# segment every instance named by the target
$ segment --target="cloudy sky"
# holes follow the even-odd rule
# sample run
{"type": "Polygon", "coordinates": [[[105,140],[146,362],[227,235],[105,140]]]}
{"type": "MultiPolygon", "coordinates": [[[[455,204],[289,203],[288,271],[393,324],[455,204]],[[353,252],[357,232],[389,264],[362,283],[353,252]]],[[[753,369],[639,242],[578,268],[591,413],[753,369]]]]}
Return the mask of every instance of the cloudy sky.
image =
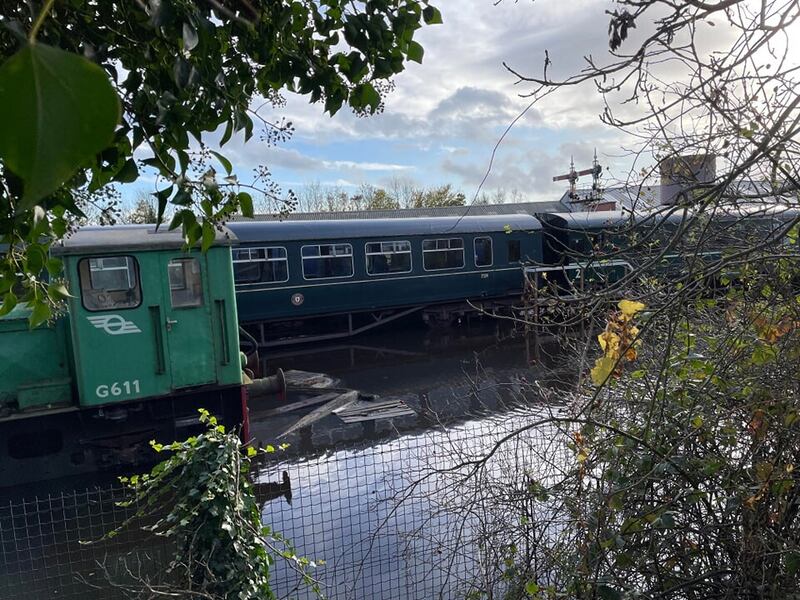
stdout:
{"type": "MultiPolygon", "coordinates": [[[[310,182],[354,187],[363,182],[384,186],[394,177],[409,178],[426,187],[450,183],[471,197],[488,168],[493,148],[508,125],[530,102],[518,96],[527,90],[515,84],[515,78],[502,67],[503,61],[524,71],[540,72],[545,48],[561,71],[579,65],[583,54],[603,52],[606,45],[606,3],[595,0],[525,0],[494,5],[494,0],[448,0],[438,3],[445,23],[424,29],[417,35],[426,52],[422,64],[411,63],[396,79],[396,90],[387,98],[385,113],[364,119],[343,110],[332,118],[322,114],[319,105],[309,105],[304,98],[290,98],[285,113],[298,128],[292,140],[273,149],[247,148],[246,157],[269,165],[278,181],[294,190],[310,182]]],[[[568,95],[543,107],[534,107],[518,122],[499,149],[485,188],[516,190],[528,198],[557,196],[564,185],[552,184],[552,176],[567,171],[571,154],[579,165],[589,166],[595,144],[600,152],[620,153],[620,146],[608,147],[617,132],[607,131],[599,124],[597,98],[568,95]]]]}
{"type": "MultiPolygon", "coordinates": [[[[363,183],[386,187],[393,178],[404,178],[426,187],[449,183],[471,198],[487,171],[495,144],[505,130],[530,102],[519,96],[529,90],[502,66],[503,61],[523,73],[541,73],[545,49],[549,51],[551,77],[576,71],[589,53],[597,59],[606,54],[608,16],[603,13],[611,4],[606,0],[505,0],[495,7],[495,0],[442,0],[438,2],[445,24],[424,28],[417,37],[425,50],[423,64],[412,63],[395,79],[396,89],[388,96],[384,113],[361,119],[344,109],[332,118],[323,113],[321,104],[309,104],[306,98],[287,96],[287,106],[275,114],[292,121],[297,129],[291,140],[270,148],[254,138],[246,145],[235,139],[223,148],[243,179],[257,164],[267,165],[282,188],[299,191],[311,182],[354,190],[363,183]]],[[[502,189],[532,200],[557,198],[565,189],[564,182],[553,184],[552,176],[566,172],[572,155],[578,168],[589,167],[595,147],[609,178],[622,177],[629,162],[624,157],[627,141],[619,133],[600,124],[598,115],[603,108],[591,86],[561,91],[530,109],[516,124],[499,147],[484,188],[487,192],[502,189]]],[[[152,178],[145,178],[137,185],[153,187],[152,178]]]]}

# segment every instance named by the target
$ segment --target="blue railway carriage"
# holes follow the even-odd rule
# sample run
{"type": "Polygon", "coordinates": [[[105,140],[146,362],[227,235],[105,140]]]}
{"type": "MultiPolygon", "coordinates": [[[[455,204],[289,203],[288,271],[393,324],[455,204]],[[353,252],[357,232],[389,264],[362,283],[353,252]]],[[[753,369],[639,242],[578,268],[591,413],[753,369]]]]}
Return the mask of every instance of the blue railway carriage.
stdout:
{"type": "MultiPolygon", "coordinates": [[[[538,214],[543,226],[543,253],[545,266],[528,267],[528,276],[542,285],[544,276],[561,292],[594,284],[601,288],[617,281],[631,270],[642,271],[664,278],[678,280],[688,272],[705,268],[722,259],[725,255],[758,242],[782,245],[791,224],[800,216],[800,210],[785,205],[752,203],[697,212],[679,207],[666,207],[646,213],[633,214],[616,211],[538,214]]],[[[734,274],[722,269],[718,274],[731,278],[734,274]]],[[[707,281],[715,286],[717,281],[707,281]]]]}
{"type": "Polygon", "coordinates": [[[527,262],[540,262],[542,258],[541,226],[539,220],[529,215],[451,217],[431,219],[401,218],[373,220],[344,220],[230,223],[229,227],[240,241],[240,246],[232,252],[239,318],[244,323],[288,321],[326,315],[405,309],[475,299],[507,298],[521,294],[524,282],[521,265],[527,262]]]}

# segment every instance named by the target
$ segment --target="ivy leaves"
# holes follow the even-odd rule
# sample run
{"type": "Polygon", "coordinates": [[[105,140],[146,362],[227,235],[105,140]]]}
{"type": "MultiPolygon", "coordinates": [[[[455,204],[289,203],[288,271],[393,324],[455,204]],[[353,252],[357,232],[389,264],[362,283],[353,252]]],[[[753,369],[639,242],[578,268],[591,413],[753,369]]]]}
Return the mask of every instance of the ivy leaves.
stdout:
{"type": "MultiPolygon", "coordinates": [[[[318,584],[311,578],[310,571],[318,564],[298,555],[288,540],[262,523],[260,507],[254,489],[247,476],[255,466],[254,459],[260,453],[249,445],[245,451],[237,435],[229,431],[205,409],[199,409],[199,419],[206,431],[185,440],[164,444],[150,441],[154,452],[167,454],[167,458],[148,473],[119,478],[129,488],[130,496],[120,505],[137,509],[122,525],[104,535],[107,540],[132,527],[175,540],[174,554],[167,563],[154,564],[153,577],[164,594],[182,598],[191,590],[191,597],[266,599],[276,598],[270,582],[270,572],[277,557],[285,560],[300,574],[312,593],[321,596],[318,584]]],[[[144,595],[153,589],[147,587],[151,580],[134,582],[144,595]]]]}
{"type": "Polygon", "coordinates": [[[23,193],[17,210],[26,210],[56,190],[82,166],[110,143],[120,116],[119,100],[106,74],[101,68],[80,56],[39,43],[28,43],[0,67],[0,152],[0,156],[8,169],[23,180],[23,193]]]}

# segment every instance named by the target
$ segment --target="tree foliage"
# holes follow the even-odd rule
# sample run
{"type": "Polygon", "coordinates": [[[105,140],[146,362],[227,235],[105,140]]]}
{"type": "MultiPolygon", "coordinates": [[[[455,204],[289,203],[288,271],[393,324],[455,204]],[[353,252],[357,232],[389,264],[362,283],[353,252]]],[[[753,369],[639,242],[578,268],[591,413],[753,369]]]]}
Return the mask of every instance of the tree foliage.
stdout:
{"type": "MultiPolygon", "coordinates": [[[[305,95],[332,115],[345,105],[365,116],[381,109],[384,83],[404,69],[407,60],[422,61],[423,50],[413,36],[422,25],[441,23],[440,12],[425,0],[396,0],[358,4],[337,0],[320,3],[302,0],[256,1],[231,5],[215,1],[141,0],[130,2],[47,1],[40,7],[22,0],[5,4],[0,31],[0,127],[0,243],[11,246],[0,264],[0,291],[5,312],[19,299],[45,306],[48,286],[39,279],[50,241],[63,236],[87,203],[103,202],[115,184],[135,182],[144,166],[157,171],[159,184],[155,194],[159,221],[170,204],[175,209],[170,228],[182,227],[188,246],[209,238],[215,224],[235,213],[252,214],[252,190],[278,198],[283,194],[263,166],[247,181],[240,181],[231,160],[206,145],[223,146],[236,134],[250,140],[257,132],[264,143],[277,143],[293,133],[293,124],[273,117],[285,92],[305,95]]],[[[58,266],[53,262],[50,277],[58,275],[58,266]]]]}
{"type": "MultiPolygon", "coordinates": [[[[391,210],[401,208],[428,208],[454,206],[464,206],[466,202],[465,196],[462,192],[454,190],[452,184],[447,184],[429,188],[420,185],[410,179],[395,179],[385,188],[363,183],[353,194],[341,187],[327,187],[317,183],[309,184],[300,190],[297,205],[300,210],[306,212],[337,212],[371,210],[391,210]]],[[[492,196],[491,200],[501,203],[507,196],[500,190],[492,196]]],[[[481,203],[488,203],[490,196],[482,196],[481,203]]]]}
{"type": "Polygon", "coordinates": [[[140,194],[135,203],[132,209],[123,215],[121,220],[125,223],[132,224],[156,224],[158,220],[158,216],[156,206],[153,198],[146,194],[140,194]]]}

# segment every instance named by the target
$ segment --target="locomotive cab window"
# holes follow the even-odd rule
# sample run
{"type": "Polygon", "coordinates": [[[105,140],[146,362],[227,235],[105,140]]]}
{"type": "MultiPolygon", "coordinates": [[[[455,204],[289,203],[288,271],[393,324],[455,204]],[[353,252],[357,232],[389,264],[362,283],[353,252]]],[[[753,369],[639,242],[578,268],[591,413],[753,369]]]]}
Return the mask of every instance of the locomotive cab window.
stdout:
{"type": "Polygon", "coordinates": [[[474,253],[475,265],[478,267],[482,267],[491,266],[493,263],[492,240],[490,237],[478,237],[474,239],[474,253]]]}
{"type": "Polygon", "coordinates": [[[375,275],[391,273],[407,273],[412,270],[411,247],[410,242],[406,241],[392,241],[388,242],[373,242],[367,243],[365,247],[366,252],[366,267],[368,275],[375,275]]]}
{"type": "Polygon", "coordinates": [[[463,240],[460,238],[446,238],[442,239],[424,240],[422,245],[423,251],[423,265],[425,270],[429,271],[436,270],[456,269],[464,267],[464,253],[463,240]]]}
{"type": "Polygon", "coordinates": [[[284,282],[288,280],[288,263],[286,247],[266,247],[264,248],[242,248],[233,250],[233,261],[234,279],[236,284],[264,282],[262,283],[284,282]]]}
{"type": "Polygon", "coordinates": [[[202,278],[199,260],[193,258],[172,259],[168,264],[168,275],[172,308],[203,306],[202,278]]]}
{"type": "Polygon", "coordinates": [[[325,244],[319,245],[303,246],[301,250],[303,275],[305,279],[316,279],[349,277],[353,275],[353,252],[351,244],[325,244]]]}
{"type": "Polygon", "coordinates": [[[139,280],[138,264],[132,256],[107,256],[81,259],[78,267],[82,302],[85,309],[92,312],[104,310],[134,308],[141,304],[141,291],[139,280]]]}
{"type": "Polygon", "coordinates": [[[521,259],[521,247],[520,240],[510,240],[507,242],[508,258],[509,263],[515,262],[519,262],[521,259]]]}

